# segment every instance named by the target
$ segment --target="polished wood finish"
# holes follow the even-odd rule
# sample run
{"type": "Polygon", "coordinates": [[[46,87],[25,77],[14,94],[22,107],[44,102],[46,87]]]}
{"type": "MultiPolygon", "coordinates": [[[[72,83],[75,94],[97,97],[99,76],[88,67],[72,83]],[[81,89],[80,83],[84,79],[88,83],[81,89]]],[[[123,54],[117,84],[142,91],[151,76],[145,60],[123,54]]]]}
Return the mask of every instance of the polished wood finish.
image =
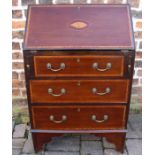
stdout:
{"type": "Polygon", "coordinates": [[[52,106],[54,107],[48,106],[37,106],[32,108],[32,112],[33,124],[34,129],[50,130],[68,130],[66,129],[75,130],[82,130],[80,129],[86,130],[97,129],[95,130],[108,129],[123,129],[125,124],[125,117],[126,107],[124,106],[97,106],[70,106],[62,106],[64,107],[56,106],[52,106]],[[64,115],[67,117],[66,121],[65,121],[61,123],[56,123],[50,120],[50,115],[53,115],[55,120],[59,120],[58,121],[62,120],[62,116],[64,115]],[[108,115],[108,119],[103,122],[95,122],[92,118],[93,115],[96,115],[96,119],[99,120],[104,120],[104,115],[108,115]]]}
{"type": "Polygon", "coordinates": [[[64,103],[96,103],[94,102],[101,103],[126,103],[128,99],[128,94],[129,80],[78,80],[58,80],[54,81],[50,80],[31,80],[30,82],[30,86],[31,102],[34,103],[60,103],[61,101],[62,105],[64,103]],[[97,92],[101,93],[106,91],[106,88],[110,88],[110,92],[104,95],[93,94],[92,90],[93,88],[97,88],[97,92]],[[53,90],[53,94],[61,94],[61,89],[65,89],[67,93],[60,95],[62,96],[52,96],[54,95],[48,93],[48,89],[49,89],[52,88],[53,90]]]}
{"type": "Polygon", "coordinates": [[[129,5],[36,5],[29,6],[24,45],[24,63],[26,82],[27,92],[32,134],[35,151],[41,150],[44,145],[51,140],[52,137],[61,136],[66,133],[91,133],[101,137],[106,137],[108,141],[114,143],[118,151],[123,152],[126,132],[127,132],[127,125],[130,103],[135,54],[134,40],[129,5]],[[111,68],[104,70],[108,62],[111,63],[111,68]],[[61,62],[65,64],[64,68],[59,70],[61,62]],[[97,68],[92,67],[94,63],[98,63],[97,68]],[[50,63],[51,69],[47,68],[47,63],[50,63]],[[57,69],[60,71],[51,71],[57,69]]]}
{"type": "Polygon", "coordinates": [[[30,5],[29,8],[28,18],[26,30],[27,32],[25,36],[24,48],[25,50],[42,49],[87,49],[134,49],[134,43],[132,35],[132,29],[130,17],[129,5],[60,5],[30,5]],[[86,27],[82,29],[77,29],[72,27],[73,22],[82,22],[86,23],[86,27]]]}
{"type": "Polygon", "coordinates": [[[88,77],[88,76],[95,77],[104,77],[109,76],[114,77],[120,77],[124,75],[124,57],[119,55],[113,56],[107,55],[103,56],[84,56],[78,55],[80,56],[35,56],[34,59],[35,76],[40,77],[45,77],[50,76],[48,77],[59,76],[67,76],[72,77],[76,76],[83,77],[83,76],[88,77]],[[101,68],[102,69],[106,68],[107,63],[111,63],[112,67],[111,68],[104,71],[98,71],[98,70],[93,68],[93,64],[98,62],[98,66],[99,70],[101,68]],[[63,63],[65,64],[65,68],[59,71],[56,71],[56,72],[49,69],[47,69],[47,64],[49,63],[52,65],[53,69],[58,69],[60,68],[60,64],[63,63]]]}

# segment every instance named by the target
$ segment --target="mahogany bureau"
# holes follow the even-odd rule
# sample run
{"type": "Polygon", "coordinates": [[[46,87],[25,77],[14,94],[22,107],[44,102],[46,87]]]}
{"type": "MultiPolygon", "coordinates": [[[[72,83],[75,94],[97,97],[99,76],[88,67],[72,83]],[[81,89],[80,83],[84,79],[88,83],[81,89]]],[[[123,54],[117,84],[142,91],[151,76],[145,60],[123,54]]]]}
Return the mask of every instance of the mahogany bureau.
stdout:
{"type": "Polygon", "coordinates": [[[89,133],[97,136],[106,137],[107,140],[115,144],[117,150],[123,153],[126,134],[130,100],[133,72],[135,52],[135,48],[130,11],[129,5],[30,5],[28,11],[28,15],[24,43],[24,59],[26,83],[32,135],[35,150],[39,151],[43,145],[50,141],[52,137],[61,136],[66,133],[89,133]]]}

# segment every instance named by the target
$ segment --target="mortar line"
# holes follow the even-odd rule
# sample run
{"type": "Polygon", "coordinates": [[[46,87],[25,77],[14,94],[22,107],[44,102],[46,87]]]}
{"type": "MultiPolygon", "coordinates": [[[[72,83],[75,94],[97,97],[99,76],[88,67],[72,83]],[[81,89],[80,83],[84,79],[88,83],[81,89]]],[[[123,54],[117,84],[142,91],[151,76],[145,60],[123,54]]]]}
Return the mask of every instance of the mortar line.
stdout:
{"type": "Polygon", "coordinates": [[[79,155],[81,155],[81,144],[82,146],[81,139],[81,133],[80,136],[80,142],[79,146],[80,144],[79,149],[79,155]]]}
{"type": "Polygon", "coordinates": [[[142,138],[126,138],[126,140],[142,140],[142,138]]]}
{"type": "Polygon", "coordinates": [[[102,140],[81,140],[84,141],[94,141],[97,142],[102,140]]]}
{"type": "Polygon", "coordinates": [[[127,154],[128,155],[129,155],[129,153],[128,149],[126,145],[126,139],[125,142],[125,147],[127,154]]]}
{"type": "Polygon", "coordinates": [[[104,150],[105,150],[104,146],[103,137],[101,137],[101,141],[102,145],[103,155],[104,155],[104,150]]]}

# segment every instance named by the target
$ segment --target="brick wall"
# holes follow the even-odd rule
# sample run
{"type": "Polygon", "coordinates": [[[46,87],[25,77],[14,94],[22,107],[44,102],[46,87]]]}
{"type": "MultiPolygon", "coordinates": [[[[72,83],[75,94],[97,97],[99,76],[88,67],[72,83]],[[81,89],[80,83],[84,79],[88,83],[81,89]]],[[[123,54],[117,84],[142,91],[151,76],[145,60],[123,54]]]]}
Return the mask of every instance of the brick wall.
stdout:
{"type": "Polygon", "coordinates": [[[135,37],[136,45],[136,59],[134,73],[134,77],[132,93],[132,101],[133,105],[137,105],[141,108],[141,98],[142,76],[142,15],[141,4],[141,0],[12,0],[12,71],[13,85],[12,83],[13,89],[12,87],[13,95],[13,99],[21,99],[26,99],[25,86],[25,84],[23,64],[22,45],[24,32],[26,17],[27,9],[27,5],[30,4],[61,4],[98,4],[115,4],[128,3],[131,5],[133,24],[135,37]]]}

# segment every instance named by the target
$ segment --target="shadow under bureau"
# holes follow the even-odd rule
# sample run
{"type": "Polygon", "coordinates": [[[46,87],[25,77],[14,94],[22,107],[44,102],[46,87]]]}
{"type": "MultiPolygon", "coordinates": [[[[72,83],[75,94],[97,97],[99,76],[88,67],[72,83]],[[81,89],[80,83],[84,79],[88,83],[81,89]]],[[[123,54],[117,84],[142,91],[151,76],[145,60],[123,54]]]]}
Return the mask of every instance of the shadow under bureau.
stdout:
{"type": "Polygon", "coordinates": [[[107,138],[107,140],[115,144],[117,150],[123,153],[125,138],[126,134],[130,100],[134,64],[135,50],[132,26],[130,14],[130,9],[129,5],[29,5],[25,35],[24,46],[24,59],[26,82],[27,93],[33,141],[35,150],[39,151],[45,143],[49,142],[53,136],[61,136],[66,133],[88,133],[107,138]]]}

